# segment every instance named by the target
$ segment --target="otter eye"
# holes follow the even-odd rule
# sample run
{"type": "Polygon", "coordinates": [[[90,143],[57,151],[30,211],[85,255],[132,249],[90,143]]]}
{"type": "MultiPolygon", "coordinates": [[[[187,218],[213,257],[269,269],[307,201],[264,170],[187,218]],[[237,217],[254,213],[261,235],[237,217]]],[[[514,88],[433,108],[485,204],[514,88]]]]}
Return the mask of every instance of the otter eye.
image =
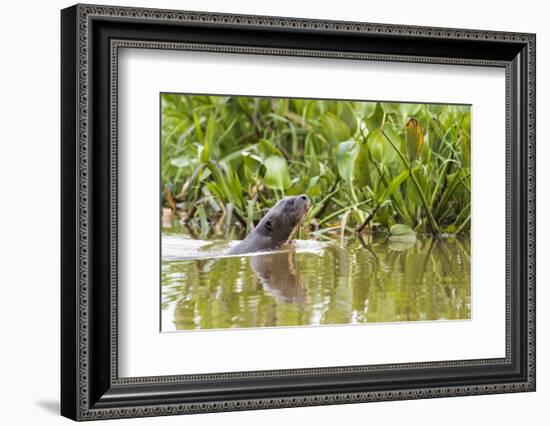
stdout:
{"type": "Polygon", "coordinates": [[[272,225],[271,221],[268,220],[267,222],[266,220],[265,227],[268,231],[272,231],[272,225]]]}

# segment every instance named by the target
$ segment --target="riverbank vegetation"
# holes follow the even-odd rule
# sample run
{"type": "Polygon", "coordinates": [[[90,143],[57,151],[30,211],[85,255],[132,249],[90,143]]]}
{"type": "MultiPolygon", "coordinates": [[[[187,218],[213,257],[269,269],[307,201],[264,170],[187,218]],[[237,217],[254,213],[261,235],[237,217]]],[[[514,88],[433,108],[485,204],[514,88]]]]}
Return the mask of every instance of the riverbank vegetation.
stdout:
{"type": "Polygon", "coordinates": [[[379,231],[402,237],[417,233],[437,235],[470,233],[470,106],[452,105],[371,102],[167,94],[161,94],[161,172],[164,227],[182,222],[192,234],[202,238],[235,236],[249,231],[276,201],[286,195],[307,194],[312,202],[302,232],[321,239],[379,231]]]}

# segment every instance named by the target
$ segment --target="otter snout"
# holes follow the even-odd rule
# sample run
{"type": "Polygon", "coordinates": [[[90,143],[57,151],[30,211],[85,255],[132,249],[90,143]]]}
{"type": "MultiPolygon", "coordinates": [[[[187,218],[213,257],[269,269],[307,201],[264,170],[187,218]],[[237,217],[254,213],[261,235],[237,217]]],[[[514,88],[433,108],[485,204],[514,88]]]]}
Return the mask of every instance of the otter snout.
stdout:
{"type": "Polygon", "coordinates": [[[302,214],[305,214],[309,209],[310,205],[310,201],[308,196],[304,194],[300,194],[302,195],[297,196],[298,200],[298,203],[301,204],[301,207],[303,211],[302,214]]]}
{"type": "Polygon", "coordinates": [[[285,197],[285,202],[292,205],[292,204],[296,203],[297,206],[303,206],[308,207],[310,202],[308,196],[304,194],[300,194],[302,195],[295,196],[291,196],[285,197]]]}
{"type": "Polygon", "coordinates": [[[310,201],[308,195],[303,194],[296,196],[291,196],[285,197],[282,201],[283,206],[283,210],[288,214],[294,216],[297,221],[301,220],[309,208],[310,201]]]}

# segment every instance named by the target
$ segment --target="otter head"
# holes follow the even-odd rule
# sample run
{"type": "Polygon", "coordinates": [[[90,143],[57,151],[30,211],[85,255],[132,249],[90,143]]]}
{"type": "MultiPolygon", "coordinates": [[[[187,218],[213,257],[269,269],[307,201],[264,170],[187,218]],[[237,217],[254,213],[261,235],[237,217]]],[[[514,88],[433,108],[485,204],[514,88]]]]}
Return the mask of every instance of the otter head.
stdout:
{"type": "Polygon", "coordinates": [[[271,247],[279,247],[291,239],[297,231],[309,207],[309,197],[303,195],[285,197],[278,202],[268,212],[262,219],[255,229],[255,232],[260,234],[268,240],[271,247]]]}

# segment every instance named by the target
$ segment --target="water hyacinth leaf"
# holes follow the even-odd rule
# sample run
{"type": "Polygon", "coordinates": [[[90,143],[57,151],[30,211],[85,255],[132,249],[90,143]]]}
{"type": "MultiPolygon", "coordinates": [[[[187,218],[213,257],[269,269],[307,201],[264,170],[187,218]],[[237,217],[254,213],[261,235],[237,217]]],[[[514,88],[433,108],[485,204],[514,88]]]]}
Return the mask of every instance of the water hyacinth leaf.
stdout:
{"type": "Polygon", "coordinates": [[[390,227],[390,233],[390,237],[389,237],[391,241],[407,242],[416,242],[416,233],[408,225],[402,224],[396,224],[390,227]]]}
{"type": "Polygon", "coordinates": [[[359,150],[355,158],[354,169],[354,176],[356,184],[359,188],[365,187],[370,184],[369,155],[369,146],[365,143],[359,145],[359,150]]]}
{"type": "Polygon", "coordinates": [[[380,127],[381,127],[384,116],[384,111],[379,101],[376,105],[374,110],[371,115],[368,116],[366,120],[367,127],[369,131],[372,131],[380,127]]]}
{"type": "Polygon", "coordinates": [[[309,180],[308,185],[306,192],[308,196],[313,197],[318,197],[322,195],[320,181],[320,176],[314,176],[309,180]]]}
{"type": "Polygon", "coordinates": [[[349,140],[338,144],[337,159],[337,166],[340,176],[344,181],[349,182],[352,180],[354,171],[354,164],[356,156],[359,151],[359,146],[353,138],[349,140]]]}
{"type": "Polygon", "coordinates": [[[390,235],[389,240],[394,243],[413,244],[416,242],[416,234],[408,225],[400,224],[396,224],[390,227],[390,235]]]}
{"type": "Polygon", "coordinates": [[[338,103],[339,111],[338,115],[345,123],[348,127],[352,136],[354,135],[357,130],[357,117],[353,108],[352,104],[349,102],[341,102],[343,103],[338,103]]]}
{"type": "Polygon", "coordinates": [[[334,144],[344,141],[348,140],[351,136],[350,130],[343,120],[342,120],[331,112],[327,112],[322,116],[321,121],[321,126],[324,134],[328,141],[334,144]]]}
{"type": "Polygon", "coordinates": [[[385,102],[380,104],[383,110],[386,114],[390,114],[401,113],[400,108],[400,104],[396,103],[387,103],[385,102]]]}
{"type": "Polygon", "coordinates": [[[375,111],[376,107],[376,103],[374,102],[365,102],[363,106],[363,114],[364,118],[369,117],[375,111]]]}
{"type": "Polygon", "coordinates": [[[241,154],[245,167],[248,170],[254,175],[258,173],[263,163],[262,158],[257,155],[251,153],[247,151],[243,151],[241,154]]]}
{"type": "Polygon", "coordinates": [[[289,188],[291,184],[291,181],[287,163],[284,157],[275,156],[271,156],[265,159],[264,165],[266,169],[266,171],[264,178],[264,184],[269,188],[283,191],[289,188]]]}
{"type": "Polygon", "coordinates": [[[402,115],[403,120],[404,119],[408,117],[417,116],[421,110],[422,108],[422,104],[410,103],[406,103],[402,104],[399,104],[399,109],[402,115]]]}
{"type": "Polygon", "coordinates": [[[384,146],[385,141],[384,137],[380,128],[377,128],[369,133],[367,137],[367,143],[369,146],[370,152],[373,160],[381,164],[384,160],[385,147],[384,146]]]}
{"type": "Polygon", "coordinates": [[[389,126],[385,126],[385,128],[380,130],[380,135],[386,140],[384,143],[384,156],[385,162],[389,164],[393,161],[397,160],[399,154],[394,147],[398,148],[396,147],[401,147],[403,138],[399,136],[393,128],[389,126]],[[391,144],[386,144],[387,142],[391,142],[391,144]],[[394,148],[391,146],[393,144],[394,148]]]}

